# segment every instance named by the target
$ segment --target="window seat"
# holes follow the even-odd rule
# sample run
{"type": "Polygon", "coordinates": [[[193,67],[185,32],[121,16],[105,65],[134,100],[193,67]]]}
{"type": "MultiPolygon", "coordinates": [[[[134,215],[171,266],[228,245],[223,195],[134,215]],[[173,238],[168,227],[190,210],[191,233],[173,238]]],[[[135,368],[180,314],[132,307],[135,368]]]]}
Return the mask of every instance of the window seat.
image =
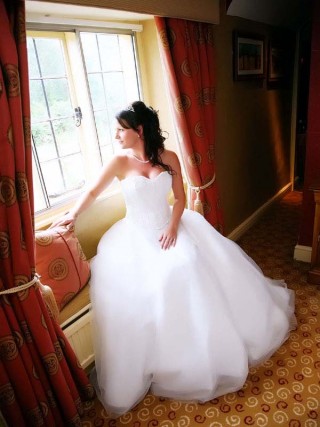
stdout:
{"type": "MultiPolygon", "coordinates": [[[[86,368],[94,362],[94,353],[91,332],[91,325],[90,280],[87,285],[61,310],[58,320],[77,356],[82,367],[86,368]]],[[[103,234],[116,222],[125,216],[125,206],[122,194],[118,193],[102,199],[99,199],[88,209],[78,217],[75,226],[75,232],[78,238],[84,253],[89,261],[96,255],[97,250],[97,246],[103,234]]]]}

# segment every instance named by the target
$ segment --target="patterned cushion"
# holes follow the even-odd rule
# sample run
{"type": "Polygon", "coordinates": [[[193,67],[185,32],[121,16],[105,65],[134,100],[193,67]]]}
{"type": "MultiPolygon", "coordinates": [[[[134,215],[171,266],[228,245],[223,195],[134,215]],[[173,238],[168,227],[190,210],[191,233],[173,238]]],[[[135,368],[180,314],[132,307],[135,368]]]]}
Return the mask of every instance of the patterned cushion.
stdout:
{"type": "Polygon", "coordinates": [[[36,250],[36,271],[41,277],[41,282],[51,287],[60,310],[88,283],[90,276],[90,268],[79,242],[73,231],[68,230],[66,227],[56,227],[35,232],[36,250]]]}

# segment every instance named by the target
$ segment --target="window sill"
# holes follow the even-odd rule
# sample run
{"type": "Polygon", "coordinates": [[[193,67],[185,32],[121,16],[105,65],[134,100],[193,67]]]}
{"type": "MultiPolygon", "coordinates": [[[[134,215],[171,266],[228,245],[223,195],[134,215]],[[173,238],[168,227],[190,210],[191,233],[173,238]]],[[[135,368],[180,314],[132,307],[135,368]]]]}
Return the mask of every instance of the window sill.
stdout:
{"type": "MultiPolygon", "coordinates": [[[[77,194],[77,196],[58,206],[53,207],[49,209],[35,214],[35,230],[42,230],[48,228],[53,222],[57,220],[61,217],[73,207],[78,199],[83,193],[77,194]]],[[[111,190],[110,187],[100,194],[96,201],[98,201],[107,199],[121,192],[119,183],[113,183],[111,190]]]]}
{"type": "Polygon", "coordinates": [[[77,200],[72,200],[67,203],[63,203],[63,205],[51,208],[42,212],[35,214],[35,229],[38,230],[45,229],[49,227],[52,223],[73,207],[76,201],[77,200]]]}

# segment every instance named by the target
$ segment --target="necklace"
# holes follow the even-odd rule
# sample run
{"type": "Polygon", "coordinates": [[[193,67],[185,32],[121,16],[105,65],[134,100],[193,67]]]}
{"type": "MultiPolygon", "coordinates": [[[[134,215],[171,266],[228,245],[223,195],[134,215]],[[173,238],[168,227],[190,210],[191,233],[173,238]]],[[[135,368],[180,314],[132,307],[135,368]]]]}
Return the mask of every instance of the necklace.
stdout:
{"type": "Polygon", "coordinates": [[[138,158],[138,157],[133,154],[129,154],[139,162],[144,163],[149,163],[150,162],[149,158],[148,160],[142,160],[138,158]]]}

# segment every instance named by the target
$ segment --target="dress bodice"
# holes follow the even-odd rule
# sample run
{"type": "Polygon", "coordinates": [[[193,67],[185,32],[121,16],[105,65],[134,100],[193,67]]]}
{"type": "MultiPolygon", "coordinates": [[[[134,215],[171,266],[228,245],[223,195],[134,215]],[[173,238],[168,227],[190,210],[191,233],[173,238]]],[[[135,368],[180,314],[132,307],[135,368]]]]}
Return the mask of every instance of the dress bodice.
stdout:
{"type": "Polygon", "coordinates": [[[121,184],[127,210],[125,218],[143,227],[160,229],[168,222],[170,215],[170,207],[168,203],[168,194],[171,188],[172,178],[168,172],[164,171],[153,178],[147,178],[143,176],[130,176],[122,180],[121,184]]]}

